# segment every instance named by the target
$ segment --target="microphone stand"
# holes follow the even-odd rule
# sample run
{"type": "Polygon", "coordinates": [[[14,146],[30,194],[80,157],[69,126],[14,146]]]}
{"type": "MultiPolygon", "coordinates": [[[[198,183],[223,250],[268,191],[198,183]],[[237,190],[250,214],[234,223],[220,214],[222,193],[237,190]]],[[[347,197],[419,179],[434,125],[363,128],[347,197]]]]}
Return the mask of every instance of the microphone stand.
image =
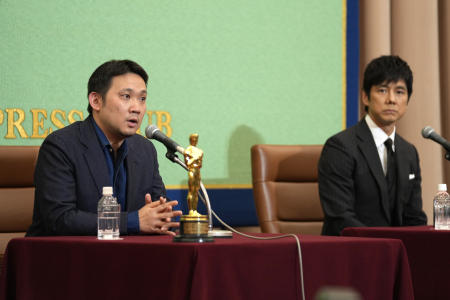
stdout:
{"type": "Polygon", "coordinates": [[[189,170],[182,160],[179,159],[177,155],[176,155],[174,151],[168,150],[166,154],[166,158],[167,158],[173,162],[178,164],[182,167],[187,171],[189,170]]]}
{"type": "Polygon", "coordinates": [[[445,159],[449,161],[450,161],[450,151],[447,151],[445,155],[445,159]]]}

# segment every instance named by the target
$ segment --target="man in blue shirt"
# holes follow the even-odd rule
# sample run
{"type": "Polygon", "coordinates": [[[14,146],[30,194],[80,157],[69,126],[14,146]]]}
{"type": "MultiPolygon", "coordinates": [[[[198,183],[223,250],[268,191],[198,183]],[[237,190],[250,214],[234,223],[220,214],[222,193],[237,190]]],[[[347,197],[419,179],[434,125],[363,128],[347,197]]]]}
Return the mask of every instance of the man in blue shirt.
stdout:
{"type": "Polygon", "coordinates": [[[148,77],[144,69],[135,62],[127,60],[111,60],[98,67],[91,76],[88,83],[89,117],[82,121],[76,122],[49,135],[41,146],[35,172],[35,200],[33,222],[27,233],[28,236],[57,235],[95,235],[97,231],[97,204],[102,194],[102,186],[112,186],[121,208],[120,234],[150,233],[175,234],[171,229],[180,225],[176,222],[171,219],[182,214],[172,209],[178,201],[167,201],[165,188],[159,172],[156,149],[151,142],[136,133],[146,112],[147,83],[148,77]]]}

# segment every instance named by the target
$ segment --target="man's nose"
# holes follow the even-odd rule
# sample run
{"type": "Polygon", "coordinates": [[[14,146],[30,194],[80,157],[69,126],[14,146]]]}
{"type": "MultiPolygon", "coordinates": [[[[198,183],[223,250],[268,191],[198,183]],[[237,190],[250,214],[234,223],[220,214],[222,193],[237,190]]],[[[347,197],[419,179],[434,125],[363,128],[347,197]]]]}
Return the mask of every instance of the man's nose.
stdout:
{"type": "Polygon", "coordinates": [[[388,95],[388,99],[389,103],[396,103],[397,99],[396,100],[396,95],[394,90],[389,90],[388,95]]]}
{"type": "Polygon", "coordinates": [[[133,98],[131,101],[130,106],[130,112],[135,113],[141,113],[144,108],[145,111],[145,103],[141,101],[141,100],[137,98],[133,98]]]}

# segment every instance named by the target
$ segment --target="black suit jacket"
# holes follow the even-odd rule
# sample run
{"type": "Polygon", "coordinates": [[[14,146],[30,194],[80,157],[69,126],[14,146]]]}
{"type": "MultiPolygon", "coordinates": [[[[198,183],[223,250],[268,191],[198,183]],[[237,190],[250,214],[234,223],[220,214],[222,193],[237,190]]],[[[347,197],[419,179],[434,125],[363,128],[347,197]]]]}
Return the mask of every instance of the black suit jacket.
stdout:
{"type": "Polygon", "coordinates": [[[324,146],[319,162],[319,190],[320,198],[325,217],[322,234],[327,235],[339,235],[343,228],[348,227],[371,226],[389,226],[393,224],[406,225],[426,225],[427,218],[422,209],[421,186],[421,178],[418,154],[414,146],[397,134],[394,142],[395,146],[397,169],[397,208],[392,216],[390,212],[388,189],[380,160],[372,134],[366,122],[363,118],[358,124],[329,138],[324,146]]]}
{"type": "MultiPolygon", "coordinates": [[[[94,128],[92,115],[85,120],[74,123],[49,135],[44,141],[40,149],[35,172],[35,197],[33,217],[33,222],[27,233],[28,236],[57,235],[95,235],[97,231],[97,204],[102,195],[102,186],[110,186],[107,163],[104,154],[94,128]]],[[[129,212],[139,210],[145,203],[145,194],[150,193],[153,199],[157,199],[161,196],[165,196],[165,187],[159,174],[156,149],[150,141],[137,134],[127,138],[128,148],[128,155],[126,159],[127,177],[127,195],[125,211],[121,213],[120,230],[121,234],[127,234],[127,217],[129,212]]]]}

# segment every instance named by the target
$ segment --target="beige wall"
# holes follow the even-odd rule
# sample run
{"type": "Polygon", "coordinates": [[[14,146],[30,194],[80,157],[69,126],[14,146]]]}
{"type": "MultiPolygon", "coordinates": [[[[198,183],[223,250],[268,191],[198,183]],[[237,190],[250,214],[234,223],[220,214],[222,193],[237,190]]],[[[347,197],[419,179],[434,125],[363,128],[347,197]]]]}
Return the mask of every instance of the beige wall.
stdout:
{"type": "MultiPolygon", "coordinates": [[[[438,16],[439,20],[438,25],[440,30],[439,31],[440,72],[441,76],[440,80],[441,94],[441,107],[442,131],[442,135],[448,139],[450,139],[450,1],[446,0],[439,0],[439,14],[438,16]]],[[[450,183],[450,162],[444,162],[445,177],[447,184],[450,183]]]]}

